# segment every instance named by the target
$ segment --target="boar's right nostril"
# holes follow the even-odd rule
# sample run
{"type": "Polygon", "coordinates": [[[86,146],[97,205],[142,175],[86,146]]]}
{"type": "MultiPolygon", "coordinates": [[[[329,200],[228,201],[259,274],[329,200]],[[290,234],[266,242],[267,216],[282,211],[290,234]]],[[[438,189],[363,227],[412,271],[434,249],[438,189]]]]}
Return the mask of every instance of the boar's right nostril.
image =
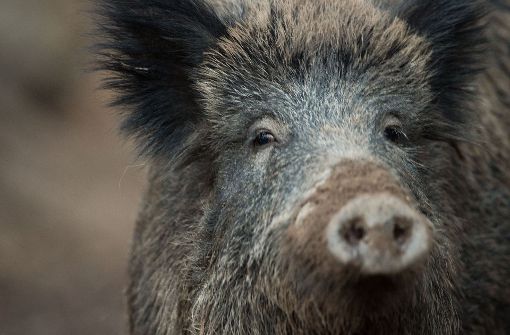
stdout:
{"type": "Polygon", "coordinates": [[[341,229],[342,231],[340,232],[343,237],[349,244],[353,245],[357,244],[362,240],[365,235],[364,221],[361,217],[357,217],[348,221],[341,229]]]}

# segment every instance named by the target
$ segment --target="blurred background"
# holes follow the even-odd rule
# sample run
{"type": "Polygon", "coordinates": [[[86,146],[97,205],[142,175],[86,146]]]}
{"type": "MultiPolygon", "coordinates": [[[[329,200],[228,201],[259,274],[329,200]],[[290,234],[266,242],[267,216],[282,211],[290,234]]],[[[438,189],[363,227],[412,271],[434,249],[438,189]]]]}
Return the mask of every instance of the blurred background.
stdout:
{"type": "Polygon", "coordinates": [[[109,100],[108,93],[97,89],[100,82],[99,74],[87,74],[84,69],[91,59],[86,50],[91,37],[86,37],[90,31],[89,4],[81,0],[0,0],[0,335],[126,334],[127,326],[123,291],[126,285],[126,264],[132,230],[143,187],[144,168],[135,158],[129,144],[117,135],[116,111],[105,107],[109,100]]]}

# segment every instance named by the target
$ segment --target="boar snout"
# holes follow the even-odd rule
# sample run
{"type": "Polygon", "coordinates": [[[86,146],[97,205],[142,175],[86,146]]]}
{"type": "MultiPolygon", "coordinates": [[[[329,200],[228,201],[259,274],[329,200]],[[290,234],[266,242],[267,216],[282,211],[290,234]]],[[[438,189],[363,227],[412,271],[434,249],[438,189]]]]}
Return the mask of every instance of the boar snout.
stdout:
{"type": "MultiPolygon", "coordinates": [[[[418,208],[418,202],[403,183],[385,166],[369,161],[349,161],[341,162],[333,167],[327,178],[316,185],[295,208],[283,242],[283,259],[288,266],[290,278],[299,278],[295,285],[303,292],[308,292],[313,287],[312,291],[324,297],[331,287],[337,287],[338,296],[346,296],[343,288],[357,286],[372,279],[385,278],[399,283],[394,288],[403,292],[417,283],[414,278],[418,279],[433,246],[433,224],[418,208]]],[[[386,287],[378,293],[389,292],[386,287]]]]}
{"type": "Polygon", "coordinates": [[[361,195],[348,202],[330,221],[326,230],[328,246],[331,253],[343,264],[352,265],[359,269],[362,274],[373,275],[397,273],[420,261],[430,248],[430,230],[428,222],[423,216],[398,198],[390,194],[382,193],[373,195],[361,195]]]}

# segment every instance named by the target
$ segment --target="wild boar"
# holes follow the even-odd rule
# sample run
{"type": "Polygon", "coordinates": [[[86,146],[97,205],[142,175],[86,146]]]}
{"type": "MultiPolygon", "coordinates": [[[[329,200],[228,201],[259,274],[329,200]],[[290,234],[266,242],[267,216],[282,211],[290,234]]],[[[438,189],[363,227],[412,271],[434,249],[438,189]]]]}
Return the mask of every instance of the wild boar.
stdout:
{"type": "Polygon", "coordinates": [[[123,131],[137,138],[140,152],[150,165],[149,184],[135,232],[129,271],[128,299],[131,334],[507,334],[510,328],[510,22],[509,3],[472,0],[420,0],[398,1],[341,0],[109,0],[102,1],[99,20],[104,39],[100,50],[102,68],[109,72],[107,86],[119,93],[116,103],[126,108],[123,131]]]}

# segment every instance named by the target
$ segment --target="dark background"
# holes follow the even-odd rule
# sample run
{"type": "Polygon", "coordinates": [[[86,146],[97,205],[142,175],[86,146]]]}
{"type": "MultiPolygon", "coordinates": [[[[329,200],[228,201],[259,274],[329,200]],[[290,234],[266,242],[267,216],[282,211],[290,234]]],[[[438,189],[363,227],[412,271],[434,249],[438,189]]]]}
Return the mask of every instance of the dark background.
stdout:
{"type": "Polygon", "coordinates": [[[117,112],[105,106],[110,98],[107,92],[98,90],[100,75],[84,71],[92,59],[86,46],[91,44],[90,4],[79,0],[0,0],[0,335],[37,335],[126,334],[127,326],[123,292],[126,285],[126,264],[132,230],[143,187],[144,169],[135,158],[129,143],[117,136],[117,112]]]}

